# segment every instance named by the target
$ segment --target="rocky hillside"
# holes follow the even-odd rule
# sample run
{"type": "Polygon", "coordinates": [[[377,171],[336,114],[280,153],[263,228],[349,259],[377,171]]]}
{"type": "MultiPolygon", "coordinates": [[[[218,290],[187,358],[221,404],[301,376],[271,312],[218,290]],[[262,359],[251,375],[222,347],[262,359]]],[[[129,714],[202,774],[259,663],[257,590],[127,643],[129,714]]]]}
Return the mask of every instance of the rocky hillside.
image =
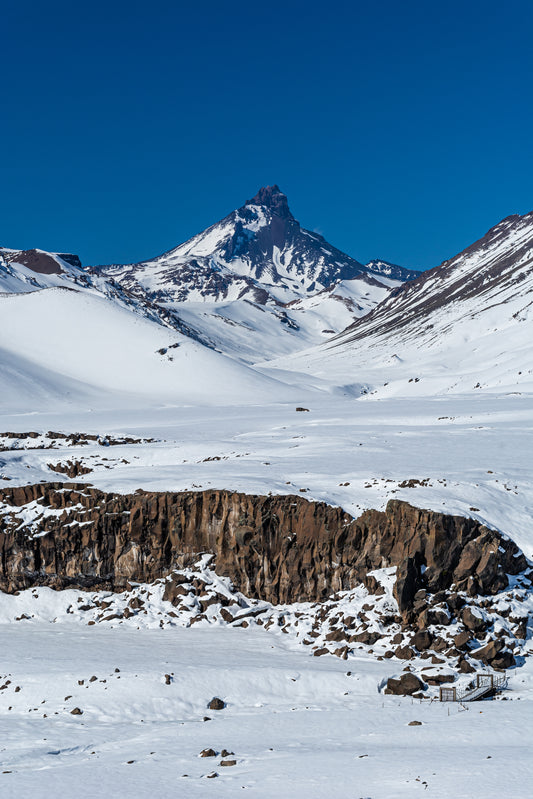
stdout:
{"type": "Polygon", "coordinates": [[[417,509],[404,502],[390,501],[385,512],[369,510],[356,520],[338,508],[292,496],[255,496],[219,491],[164,493],[107,494],[87,485],[54,483],[2,489],[0,546],[2,557],[0,587],[9,593],[39,586],[115,591],[122,596],[78,600],[89,622],[126,620],[148,611],[151,592],[172,606],[160,607],[161,625],[181,619],[184,624],[213,621],[244,626],[255,624],[281,626],[317,655],[332,653],[345,658],[355,647],[375,648],[380,657],[421,661],[421,668],[444,663],[463,672],[474,671],[476,659],[499,669],[513,665],[528,631],[527,605],[519,606],[531,589],[532,572],[517,545],[473,520],[417,509]],[[134,588],[137,583],[159,584],[149,590],[134,588]]]}

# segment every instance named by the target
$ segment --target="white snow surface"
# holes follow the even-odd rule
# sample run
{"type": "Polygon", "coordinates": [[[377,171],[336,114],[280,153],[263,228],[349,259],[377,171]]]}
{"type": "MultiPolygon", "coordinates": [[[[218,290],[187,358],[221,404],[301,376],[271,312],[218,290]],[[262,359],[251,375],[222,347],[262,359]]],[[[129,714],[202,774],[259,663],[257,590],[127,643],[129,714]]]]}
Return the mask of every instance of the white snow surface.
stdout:
{"type": "MultiPolygon", "coordinates": [[[[368,651],[357,652],[346,661],[302,651],[286,623],[288,615],[305,609],[304,605],[273,609],[286,625],[258,626],[250,615],[248,628],[223,626],[215,617],[190,627],[183,626],[188,609],[170,616],[170,605],[161,600],[162,586],[138,586],[132,590],[143,606],[127,619],[120,618],[129,595],[35,588],[13,596],[0,595],[0,641],[3,653],[0,671],[1,797],[46,797],[60,793],[65,797],[134,796],[148,799],[156,791],[161,795],[234,797],[237,792],[256,797],[370,797],[382,799],[431,795],[438,797],[526,797],[533,771],[528,742],[533,694],[531,659],[512,675],[500,701],[463,705],[388,696],[382,691],[388,677],[404,664],[376,660],[368,651]],[[207,709],[214,696],[225,702],[222,710],[207,709]],[[206,749],[214,750],[207,758],[199,755],[206,749]]],[[[354,591],[345,601],[344,611],[363,601],[354,591]]],[[[216,590],[228,595],[228,581],[215,580],[216,590]]],[[[192,574],[206,574],[205,562],[192,574]]]]}
{"type": "Polygon", "coordinates": [[[83,405],[98,401],[98,393],[107,401],[113,396],[115,405],[127,404],[132,396],[188,403],[256,402],[257,396],[276,398],[292,391],[274,379],[264,376],[226,356],[205,347],[190,338],[137,315],[102,296],[64,288],[51,288],[46,290],[0,296],[2,326],[0,353],[0,373],[3,379],[2,405],[21,410],[33,409],[46,401],[72,402],[83,405]]]}

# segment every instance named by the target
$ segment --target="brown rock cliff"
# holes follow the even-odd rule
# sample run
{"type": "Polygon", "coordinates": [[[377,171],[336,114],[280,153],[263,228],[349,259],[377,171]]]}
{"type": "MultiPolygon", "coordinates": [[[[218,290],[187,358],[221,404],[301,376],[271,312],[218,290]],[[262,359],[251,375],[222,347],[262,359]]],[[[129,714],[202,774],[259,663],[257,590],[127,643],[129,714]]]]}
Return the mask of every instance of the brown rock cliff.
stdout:
{"type": "Polygon", "coordinates": [[[138,492],[130,495],[109,494],[83,484],[51,483],[1,489],[0,500],[7,507],[0,518],[0,589],[11,592],[38,584],[60,588],[71,586],[122,590],[128,580],[152,582],[207,552],[215,554],[217,574],[230,577],[239,591],[275,603],[314,601],[368,580],[368,571],[387,566],[398,566],[395,592],[402,612],[411,610],[415,592],[423,587],[435,592],[454,585],[471,593],[496,593],[508,585],[506,573],[519,574],[528,564],[514,543],[471,519],[419,509],[397,500],[390,501],[385,511],[368,510],[355,520],[341,509],[295,496],[254,496],[222,490],[173,493],[138,492]],[[33,502],[44,515],[30,526],[21,523],[16,510],[33,502]]]}

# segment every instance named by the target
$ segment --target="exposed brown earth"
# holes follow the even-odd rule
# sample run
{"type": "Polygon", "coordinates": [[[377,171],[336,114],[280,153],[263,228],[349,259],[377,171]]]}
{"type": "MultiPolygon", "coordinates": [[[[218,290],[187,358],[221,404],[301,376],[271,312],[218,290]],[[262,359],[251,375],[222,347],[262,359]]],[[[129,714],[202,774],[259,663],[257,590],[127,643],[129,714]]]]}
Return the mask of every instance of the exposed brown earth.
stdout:
{"type": "Polygon", "coordinates": [[[19,251],[7,260],[12,260],[27,267],[36,273],[48,275],[53,274],[60,274],[62,271],[61,267],[57,260],[49,253],[33,249],[28,250],[19,251]]]}

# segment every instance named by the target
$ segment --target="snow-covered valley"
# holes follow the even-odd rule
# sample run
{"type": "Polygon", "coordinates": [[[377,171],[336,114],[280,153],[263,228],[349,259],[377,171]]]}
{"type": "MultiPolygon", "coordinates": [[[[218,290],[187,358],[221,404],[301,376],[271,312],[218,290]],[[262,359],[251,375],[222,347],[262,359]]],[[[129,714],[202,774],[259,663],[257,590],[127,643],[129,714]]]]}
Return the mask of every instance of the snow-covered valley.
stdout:
{"type": "MultiPolygon", "coordinates": [[[[531,621],[533,377],[531,322],[532,215],[506,219],[468,250],[421,277],[376,260],[365,267],[298,226],[278,188],[273,186],[191,241],[148,263],[83,270],[70,255],[0,250],[0,532],[4,593],[0,595],[0,662],[1,797],[166,795],[219,796],[356,797],[526,797],[530,795],[533,680],[531,621]],[[217,558],[176,564],[153,583],[114,586],[112,571],[85,553],[122,545],[129,569],[137,564],[133,534],[136,510],[104,510],[83,522],[91,495],[83,490],[105,491],[111,503],[152,492],[229,492],[256,499],[253,523],[213,511],[201,529],[226,532],[237,554],[252,537],[274,535],[257,506],[263,498],[291,496],[320,514],[320,501],[360,519],[369,510],[385,511],[391,499],[405,503],[406,540],[416,533],[435,542],[436,562],[413,558],[417,582],[403,608],[396,588],[403,565],[388,556],[358,584],[324,593],[309,602],[272,605],[256,590],[248,595],[216,572],[217,558]],[[472,581],[456,590],[437,574],[440,534],[454,525],[478,525],[483,556],[472,561],[472,581]],[[438,703],[439,684],[450,681],[461,690],[481,671],[498,676],[505,669],[509,685],[493,702],[438,703]],[[500,563],[510,539],[530,562],[503,575],[500,563]],[[421,678],[416,697],[384,693],[403,675],[421,678]],[[64,536],[54,565],[42,560],[56,522],[64,536]],[[415,509],[434,514],[420,534],[415,509]],[[119,543],[131,512],[131,541],[119,543]],[[213,696],[223,699],[222,710],[206,708],[213,696]],[[109,525],[113,515],[127,518],[122,527],[109,525]],[[167,576],[176,590],[163,599],[167,576]],[[57,575],[60,553],[69,566],[57,575]],[[473,575],[488,579],[485,594],[473,575]]],[[[145,530],[166,521],[148,496],[145,530]]],[[[339,548],[324,568],[331,576],[345,555],[339,548]]],[[[266,585],[274,580],[265,554],[266,585]]],[[[146,563],[156,557],[144,539],[146,563]]]]}

